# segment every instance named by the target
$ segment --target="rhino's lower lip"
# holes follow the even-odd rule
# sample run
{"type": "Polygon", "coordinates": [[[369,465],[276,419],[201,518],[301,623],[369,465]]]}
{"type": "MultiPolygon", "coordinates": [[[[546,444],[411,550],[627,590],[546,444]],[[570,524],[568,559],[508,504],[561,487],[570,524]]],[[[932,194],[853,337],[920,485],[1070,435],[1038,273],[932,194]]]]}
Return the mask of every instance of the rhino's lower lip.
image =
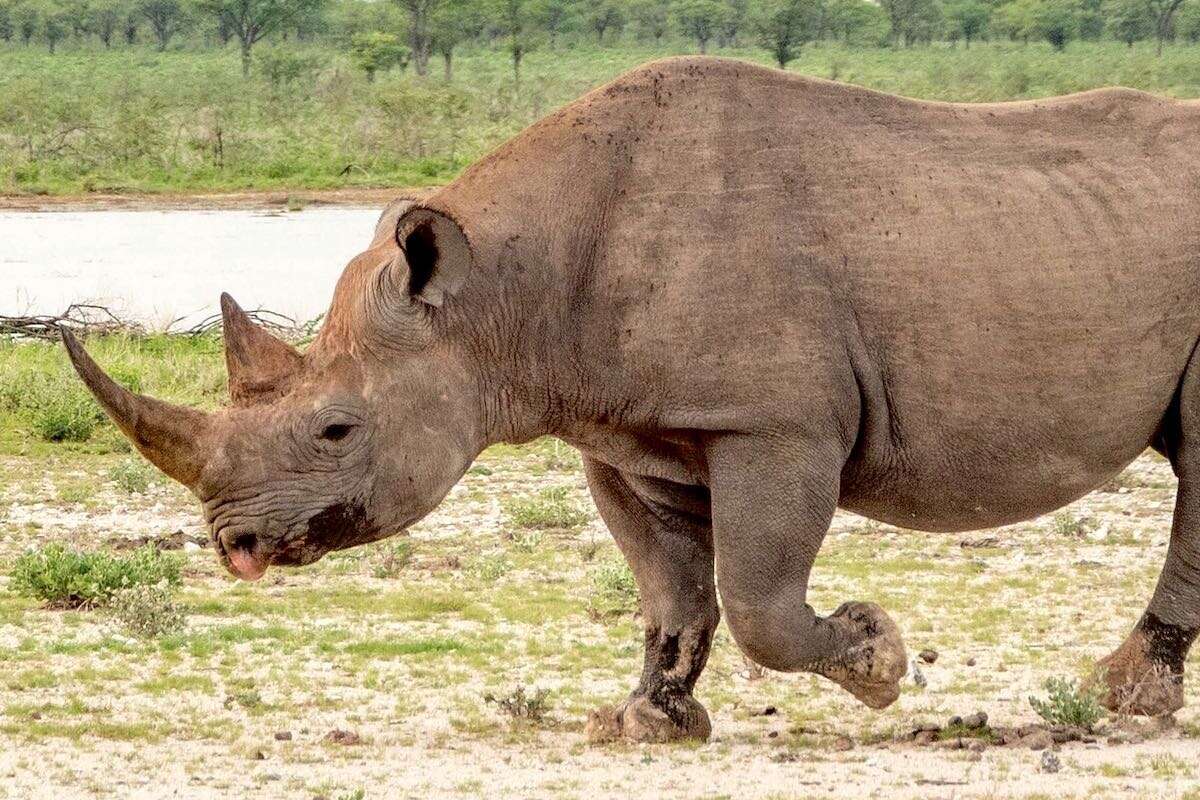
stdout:
{"type": "Polygon", "coordinates": [[[233,548],[226,554],[227,560],[227,569],[237,578],[248,581],[255,581],[260,579],[266,572],[271,563],[271,559],[257,545],[252,548],[233,548]]]}

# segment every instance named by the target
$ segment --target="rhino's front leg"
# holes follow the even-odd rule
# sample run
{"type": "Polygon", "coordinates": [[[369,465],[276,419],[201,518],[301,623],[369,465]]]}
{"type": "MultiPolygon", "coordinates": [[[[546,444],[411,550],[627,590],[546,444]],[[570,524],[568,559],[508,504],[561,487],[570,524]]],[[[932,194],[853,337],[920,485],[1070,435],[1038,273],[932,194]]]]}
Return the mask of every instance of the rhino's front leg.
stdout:
{"type": "Polygon", "coordinates": [[[806,601],[809,574],[838,502],[840,473],[845,459],[837,436],[800,436],[793,441],[738,436],[715,443],[709,453],[717,574],[726,620],[738,644],[756,663],[780,671],[809,671],[831,679],[871,708],[884,708],[899,697],[899,682],[907,670],[906,652],[897,626],[877,604],[862,602],[846,602],[828,617],[819,617],[806,601]]]}
{"type": "Polygon", "coordinates": [[[595,742],[623,739],[638,741],[666,741],[682,739],[707,739],[712,729],[708,714],[691,693],[706,662],[719,615],[715,594],[711,531],[706,493],[701,489],[626,474],[593,459],[584,458],[588,481],[599,512],[629,563],[638,585],[645,624],[645,662],[639,685],[621,704],[592,712],[588,722],[588,737],[595,742]]]}

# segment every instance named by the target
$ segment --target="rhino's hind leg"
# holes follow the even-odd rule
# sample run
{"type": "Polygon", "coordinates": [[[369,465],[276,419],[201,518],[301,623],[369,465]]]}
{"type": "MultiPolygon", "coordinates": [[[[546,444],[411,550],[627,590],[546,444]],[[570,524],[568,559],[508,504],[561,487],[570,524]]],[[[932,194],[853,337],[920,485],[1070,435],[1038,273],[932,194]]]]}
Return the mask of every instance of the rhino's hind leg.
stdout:
{"type": "Polygon", "coordinates": [[[706,740],[712,730],[708,714],[691,693],[706,662],[719,615],[713,579],[713,560],[707,494],[702,490],[624,474],[589,457],[585,462],[589,485],[599,511],[633,570],[639,589],[645,626],[645,660],[640,682],[629,698],[616,706],[599,709],[590,715],[586,732],[593,743],[620,739],[661,742],[684,739],[706,740]]]}
{"type": "Polygon", "coordinates": [[[1178,393],[1161,425],[1155,446],[1170,460],[1179,482],[1167,557],[1150,605],[1124,643],[1098,664],[1098,671],[1109,688],[1103,702],[1109,709],[1121,713],[1154,716],[1170,714],[1183,706],[1183,668],[1189,649],[1200,631],[1200,355],[1194,352],[1179,388],[1178,393]]]}
{"type": "Polygon", "coordinates": [[[878,605],[865,602],[846,602],[828,617],[819,617],[806,601],[809,574],[837,504],[843,453],[835,436],[795,444],[781,453],[777,443],[743,439],[723,441],[710,452],[714,533],[718,581],[726,619],[737,642],[754,661],[777,671],[810,671],[831,679],[871,708],[884,708],[899,698],[900,680],[907,671],[906,652],[898,627],[878,605]]]}

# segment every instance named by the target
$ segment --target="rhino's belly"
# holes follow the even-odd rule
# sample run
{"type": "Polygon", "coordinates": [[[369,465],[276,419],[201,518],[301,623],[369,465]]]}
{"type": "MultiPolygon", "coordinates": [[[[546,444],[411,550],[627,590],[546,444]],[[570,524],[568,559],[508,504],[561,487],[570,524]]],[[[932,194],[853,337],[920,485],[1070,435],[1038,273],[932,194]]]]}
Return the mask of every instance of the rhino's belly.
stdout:
{"type": "Polygon", "coordinates": [[[1096,442],[1060,442],[1050,446],[1014,447],[1008,451],[993,448],[985,452],[965,452],[948,449],[894,461],[888,467],[851,462],[844,471],[839,506],[874,519],[905,528],[933,531],[975,530],[1020,522],[1057,510],[1111,480],[1144,450],[1147,441],[1130,438],[1124,443],[1096,447],[1096,442]]]}

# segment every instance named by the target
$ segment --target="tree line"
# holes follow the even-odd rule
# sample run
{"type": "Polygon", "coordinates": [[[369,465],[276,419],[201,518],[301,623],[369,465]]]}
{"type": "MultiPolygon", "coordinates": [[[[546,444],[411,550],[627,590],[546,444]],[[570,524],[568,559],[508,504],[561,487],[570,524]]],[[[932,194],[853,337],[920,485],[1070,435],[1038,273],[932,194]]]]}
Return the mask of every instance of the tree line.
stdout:
{"type": "Polygon", "coordinates": [[[431,61],[440,57],[446,78],[452,75],[454,52],[469,41],[501,46],[510,57],[514,76],[519,81],[522,60],[531,50],[556,47],[565,37],[589,37],[602,47],[629,37],[661,44],[664,37],[686,38],[703,54],[713,48],[760,45],[784,68],[811,42],[833,39],[863,46],[910,47],[942,41],[965,46],[990,37],[1022,42],[1042,40],[1061,50],[1073,39],[1114,38],[1131,46],[1141,40],[1154,40],[1160,54],[1165,42],[1200,43],[1200,0],[877,0],[605,0],[0,0],[0,41],[28,46],[38,42],[53,52],[65,41],[94,41],[106,48],[152,42],[162,51],[184,40],[200,47],[237,46],[245,76],[251,74],[254,46],[265,39],[327,41],[347,51],[370,80],[380,70],[411,68],[420,75],[428,74],[431,61]]]}

